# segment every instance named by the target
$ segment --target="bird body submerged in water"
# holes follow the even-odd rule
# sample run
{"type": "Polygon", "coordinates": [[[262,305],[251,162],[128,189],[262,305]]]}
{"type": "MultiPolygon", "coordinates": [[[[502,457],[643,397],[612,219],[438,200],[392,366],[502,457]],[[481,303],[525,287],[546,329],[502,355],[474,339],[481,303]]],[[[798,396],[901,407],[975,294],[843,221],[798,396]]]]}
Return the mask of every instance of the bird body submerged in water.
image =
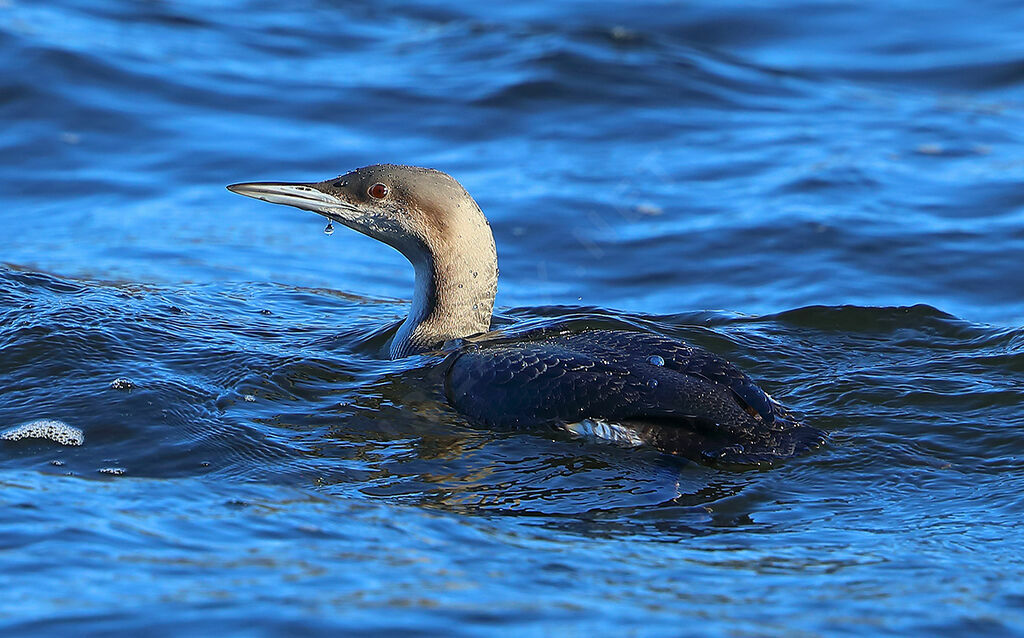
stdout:
{"type": "MultiPolygon", "coordinates": [[[[825,438],[821,431],[799,423],[737,368],[710,352],[659,335],[621,330],[590,330],[575,333],[552,329],[529,332],[516,338],[468,339],[446,359],[445,390],[449,403],[470,420],[493,427],[530,427],[550,425],[631,444],[644,444],[709,463],[763,465],[817,446],[825,438]]],[[[489,224],[475,201],[457,181],[441,171],[399,165],[375,165],[318,183],[245,183],[228,186],[234,193],[312,211],[396,248],[414,265],[416,285],[409,314],[389,346],[391,358],[439,350],[448,342],[486,333],[490,327],[498,275],[495,245],[489,224]]]]}

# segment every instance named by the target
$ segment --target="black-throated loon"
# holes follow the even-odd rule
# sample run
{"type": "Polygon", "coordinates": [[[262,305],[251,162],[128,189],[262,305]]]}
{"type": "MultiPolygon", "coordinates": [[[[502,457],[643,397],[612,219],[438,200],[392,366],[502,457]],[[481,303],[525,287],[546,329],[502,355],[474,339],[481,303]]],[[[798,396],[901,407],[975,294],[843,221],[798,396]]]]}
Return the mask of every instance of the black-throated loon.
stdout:
{"type": "MultiPolygon", "coordinates": [[[[446,395],[451,405],[468,419],[494,427],[525,427],[550,425],[631,444],[644,444],[712,464],[761,465],[808,450],[825,440],[822,431],[799,423],[737,368],[710,352],[659,335],[621,330],[592,330],[574,333],[558,330],[538,330],[516,339],[471,340],[446,357],[446,395]]],[[[476,202],[454,178],[437,170],[397,165],[373,165],[317,183],[244,182],[227,187],[238,194],[308,210],[388,244],[403,254],[415,268],[415,287],[410,312],[390,343],[392,359],[441,349],[445,343],[489,331],[499,272],[491,227],[476,202]]]]}

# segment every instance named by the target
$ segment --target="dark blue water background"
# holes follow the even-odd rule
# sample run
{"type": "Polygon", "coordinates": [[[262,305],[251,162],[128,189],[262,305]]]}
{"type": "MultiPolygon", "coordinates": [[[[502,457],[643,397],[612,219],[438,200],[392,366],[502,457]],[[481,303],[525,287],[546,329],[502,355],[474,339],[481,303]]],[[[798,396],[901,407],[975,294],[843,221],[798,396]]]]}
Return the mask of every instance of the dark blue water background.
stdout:
{"type": "Polygon", "coordinates": [[[80,449],[40,441],[0,442],[0,626],[4,635],[200,635],[473,634],[500,629],[512,635],[741,635],[923,632],[957,635],[1024,633],[1024,504],[1024,10],[1017,2],[515,3],[480,10],[443,2],[0,0],[0,429],[38,418],[60,419],[86,432],[80,449]],[[224,184],[252,180],[318,180],[377,161],[429,165],[457,176],[493,221],[501,270],[496,325],[582,314],[690,340],[731,358],[805,419],[833,435],[826,448],[770,471],[725,472],[659,455],[543,433],[490,432],[465,422],[440,401],[420,358],[390,363],[380,354],[411,293],[412,270],[396,252],[345,229],[327,237],[316,215],[237,197],[224,184]]]}

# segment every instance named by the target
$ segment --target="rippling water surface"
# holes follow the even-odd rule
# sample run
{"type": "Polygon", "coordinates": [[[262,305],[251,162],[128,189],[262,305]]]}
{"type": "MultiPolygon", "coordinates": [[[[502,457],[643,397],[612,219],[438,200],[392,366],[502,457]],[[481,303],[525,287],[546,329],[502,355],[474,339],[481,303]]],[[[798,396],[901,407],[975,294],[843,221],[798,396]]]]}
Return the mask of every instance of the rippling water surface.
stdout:
{"type": "Polygon", "coordinates": [[[1024,502],[1024,9],[1006,2],[927,3],[518,3],[484,11],[441,2],[173,2],[0,0],[0,430],[38,419],[57,419],[84,431],[84,446],[64,447],[41,440],[0,441],[0,624],[5,635],[408,634],[707,635],[934,633],[961,635],[1024,633],[1024,502]],[[343,229],[328,238],[314,214],[248,201],[223,190],[232,181],[321,179],[378,161],[434,166],[462,180],[491,219],[500,257],[497,326],[575,318],[681,337],[730,358],[831,439],[823,449],[768,471],[727,472],[661,455],[541,432],[492,432],[461,420],[442,400],[427,356],[391,362],[381,355],[411,294],[412,270],[394,251],[343,229]]]}

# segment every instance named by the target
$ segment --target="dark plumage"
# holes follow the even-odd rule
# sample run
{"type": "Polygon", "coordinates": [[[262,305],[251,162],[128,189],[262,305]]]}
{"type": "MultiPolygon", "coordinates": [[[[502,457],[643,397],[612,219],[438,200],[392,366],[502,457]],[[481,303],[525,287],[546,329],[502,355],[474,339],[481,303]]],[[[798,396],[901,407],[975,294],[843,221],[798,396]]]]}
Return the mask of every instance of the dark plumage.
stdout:
{"type": "Polygon", "coordinates": [[[595,418],[627,426],[644,442],[666,452],[713,463],[759,465],[808,450],[824,441],[822,431],[794,422],[787,412],[733,365],[708,351],[657,335],[622,331],[597,330],[568,334],[538,334],[524,340],[468,344],[449,357],[445,384],[449,402],[462,414],[491,427],[514,428],[562,425],[595,418]]]}

